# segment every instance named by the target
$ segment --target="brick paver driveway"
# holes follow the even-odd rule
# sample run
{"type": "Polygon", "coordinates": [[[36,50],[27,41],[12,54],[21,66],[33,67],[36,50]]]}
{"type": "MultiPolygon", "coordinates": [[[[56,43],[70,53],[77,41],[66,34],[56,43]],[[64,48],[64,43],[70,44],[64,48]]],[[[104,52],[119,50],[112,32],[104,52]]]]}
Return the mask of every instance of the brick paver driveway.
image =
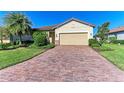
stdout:
{"type": "Polygon", "coordinates": [[[58,46],[53,49],[49,50],[46,52],[32,59],[22,63],[4,69],[0,71],[0,81],[66,81],[90,81],[124,81],[124,73],[97,53],[94,50],[87,46],[58,46]]]}

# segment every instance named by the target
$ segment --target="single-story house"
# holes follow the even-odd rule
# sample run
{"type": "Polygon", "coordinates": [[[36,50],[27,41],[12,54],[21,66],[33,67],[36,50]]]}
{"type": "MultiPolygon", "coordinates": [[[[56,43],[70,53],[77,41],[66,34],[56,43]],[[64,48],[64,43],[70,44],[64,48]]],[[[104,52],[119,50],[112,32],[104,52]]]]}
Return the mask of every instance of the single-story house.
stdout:
{"type": "Polygon", "coordinates": [[[122,27],[115,28],[109,31],[108,36],[109,37],[116,37],[118,41],[119,40],[124,40],[124,26],[120,26],[122,27]]]}
{"type": "MultiPolygon", "coordinates": [[[[44,26],[40,28],[33,28],[32,31],[45,31],[49,34],[48,35],[50,43],[54,43],[56,45],[88,45],[88,40],[92,38],[93,38],[93,28],[96,26],[90,23],[89,23],[73,18],[70,19],[62,23],[50,26],[44,26]]],[[[22,41],[31,41],[33,40],[31,35],[23,35],[22,37],[22,41]]],[[[19,40],[19,37],[15,35],[11,37],[10,35],[10,39],[6,39],[7,43],[11,41],[9,40],[14,41],[19,40]]]]}
{"type": "Polygon", "coordinates": [[[89,23],[73,18],[70,19],[62,23],[56,25],[50,26],[46,26],[39,28],[35,28],[32,30],[47,31],[48,33],[48,34],[50,42],[55,44],[56,45],[88,45],[88,40],[92,38],[93,38],[93,28],[96,26],[90,23],[89,23]]]}

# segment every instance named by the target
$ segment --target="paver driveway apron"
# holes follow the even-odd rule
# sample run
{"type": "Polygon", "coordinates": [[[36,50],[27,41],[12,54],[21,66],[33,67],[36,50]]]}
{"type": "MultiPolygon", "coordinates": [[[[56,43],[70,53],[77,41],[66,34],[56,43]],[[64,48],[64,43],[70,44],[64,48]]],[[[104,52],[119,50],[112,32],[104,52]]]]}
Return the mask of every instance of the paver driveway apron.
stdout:
{"type": "Polygon", "coordinates": [[[19,64],[0,70],[0,81],[54,81],[52,82],[57,81],[80,81],[124,81],[124,72],[120,70],[101,56],[96,52],[94,50],[87,46],[58,46],[34,58],[19,64]]]}

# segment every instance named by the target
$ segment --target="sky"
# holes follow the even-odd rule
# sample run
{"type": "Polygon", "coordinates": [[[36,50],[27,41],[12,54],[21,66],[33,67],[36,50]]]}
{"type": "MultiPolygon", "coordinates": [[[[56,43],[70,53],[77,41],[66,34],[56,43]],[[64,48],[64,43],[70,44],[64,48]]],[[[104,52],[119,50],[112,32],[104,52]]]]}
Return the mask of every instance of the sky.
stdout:
{"type": "MultiPolygon", "coordinates": [[[[117,27],[124,26],[124,11],[22,11],[22,13],[24,13],[29,19],[32,23],[32,28],[36,28],[39,27],[52,25],[60,23],[65,21],[69,19],[70,18],[76,18],[83,21],[88,22],[95,25],[96,27],[94,29],[94,35],[97,31],[97,27],[101,25],[105,22],[110,22],[110,24],[109,28],[112,29],[117,27]]],[[[11,11],[0,11],[0,25],[4,25],[4,17],[11,11]]]]}

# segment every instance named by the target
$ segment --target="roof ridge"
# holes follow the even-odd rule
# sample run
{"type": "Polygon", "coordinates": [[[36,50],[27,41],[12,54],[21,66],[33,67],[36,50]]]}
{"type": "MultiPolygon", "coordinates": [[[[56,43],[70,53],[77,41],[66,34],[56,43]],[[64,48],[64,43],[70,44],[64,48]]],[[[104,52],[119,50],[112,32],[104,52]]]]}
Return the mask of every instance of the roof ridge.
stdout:
{"type": "Polygon", "coordinates": [[[52,28],[56,28],[70,21],[74,20],[85,24],[90,26],[94,27],[96,26],[92,24],[78,19],[73,17],[61,23],[54,27],[52,28]]]}
{"type": "Polygon", "coordinates": [[[59,24],[56,24],[47,26],[43,26],[38,29],[42,30],[40,29],[45,30],[53,30],[71,21],[73,21],[73,20],[86,25],[93,27],[94,27],[96,26],[92,24],[78,19],[77,18],[73,18],[73,17],[59,24]]]}
{"type": "Polygon", "coordinates": [[[110,30],[109,29],[109,33],[121,32],[124,31],[124,26],[121,26],[114,28],[110,30]]]}

